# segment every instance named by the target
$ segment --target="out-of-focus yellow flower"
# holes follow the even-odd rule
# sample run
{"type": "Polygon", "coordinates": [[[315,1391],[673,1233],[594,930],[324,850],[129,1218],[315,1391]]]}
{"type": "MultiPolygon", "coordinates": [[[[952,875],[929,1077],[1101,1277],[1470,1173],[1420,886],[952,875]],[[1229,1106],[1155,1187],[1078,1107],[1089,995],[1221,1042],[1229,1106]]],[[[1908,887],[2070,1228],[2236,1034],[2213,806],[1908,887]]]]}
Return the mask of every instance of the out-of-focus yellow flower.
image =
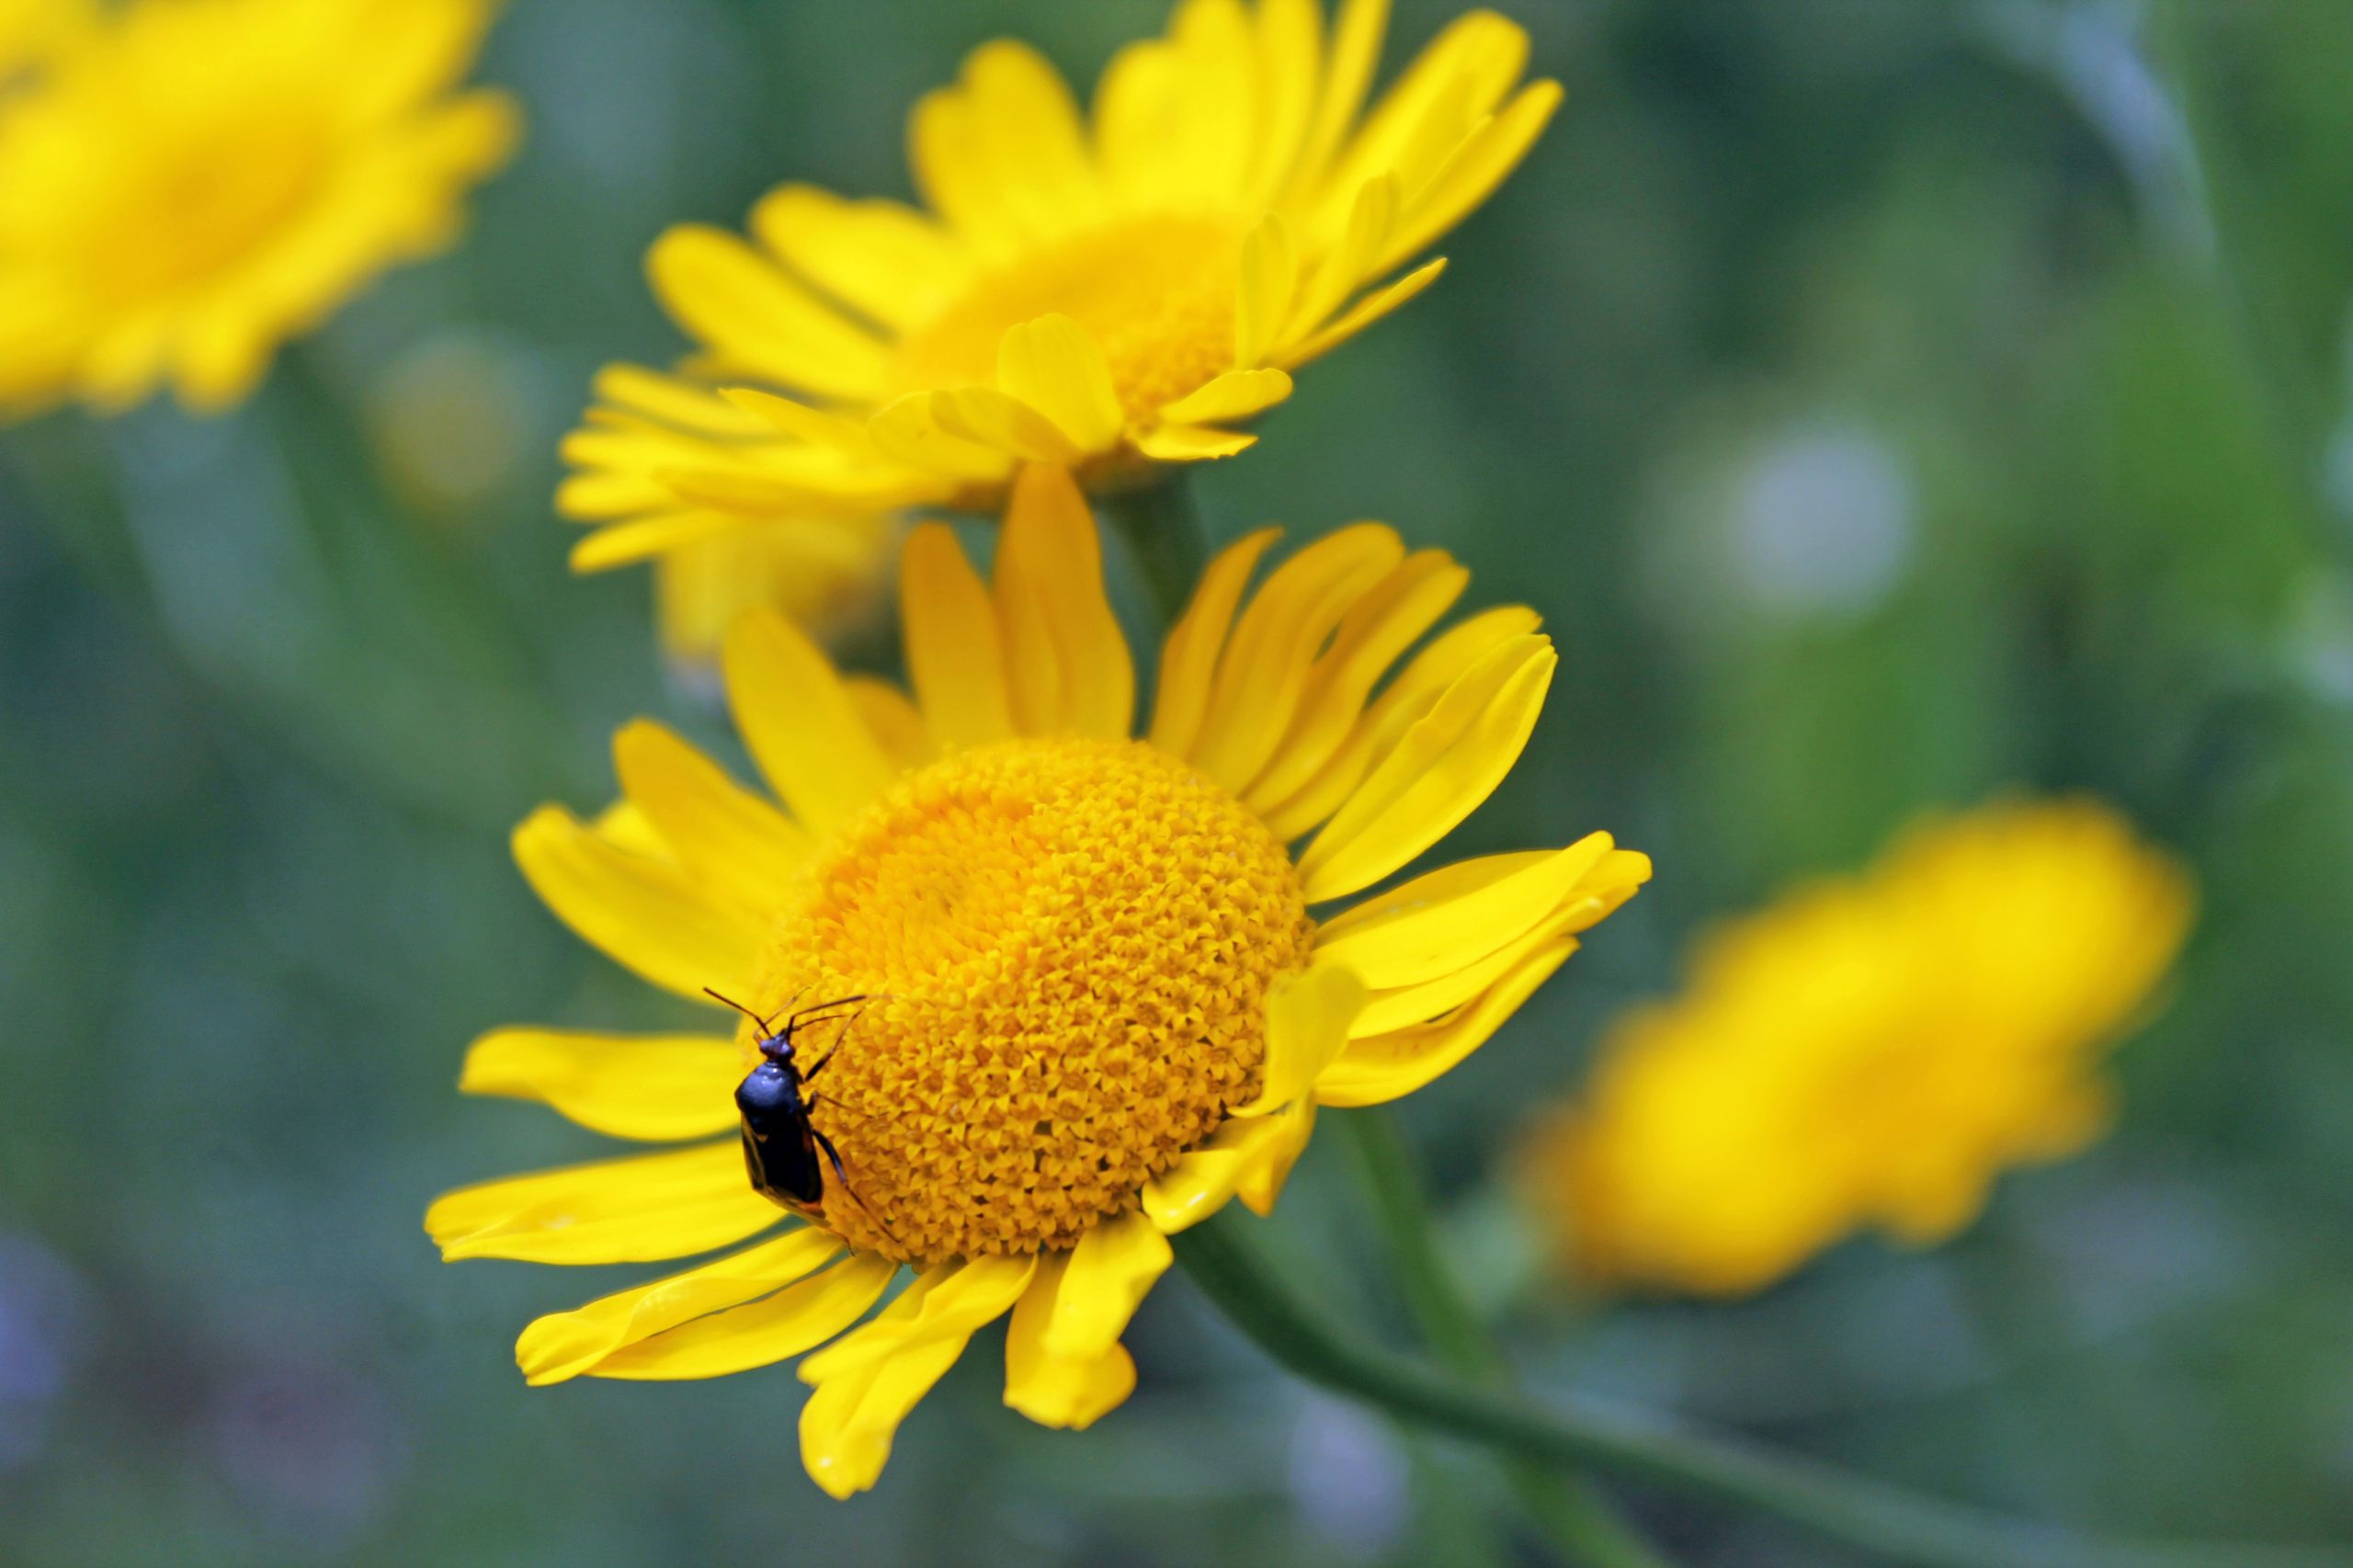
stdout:
{"type": "Polygon", "coordinates": [[[486,0],[142,0],[93,28],[0,112],[0,413],[22,414],[74,398],[118,410],[167,382],[191,409],[216,411],[245,395],[284,338],[312,327],[384,267],[444,246],[460,228],[463,193],[507,158],[519,124],[513,103],[496,92],[451,93],[472,61],[492,10],[486,0]]]}
{"type": "Polygon", "coordinates": [[[23,71],[40,63],[90,23],[93,14],[92,0],[0,0],[0,90],[23,71]]]}
{"type": "Polygon", "coordinates": [[[664,650],[674,662],[690,670],[715,666],[727,631],[745,611],[761,608],[779,609],[821,643],[828,643],[877,616],[885,598],[900,527],[885,517],[791,519],[754,529],[735,530],[681,547],[659,559],[656,574],[656,614],[664,650]]]}
{"type": "Polygon", "coordinates": [[[1062,78],[1029,46],[998,40],[972,54],[959,81],[917,103],[909,128],[915,176],[928,210],[787,185],[763,199],[750,219],[756,244],[711,227],[679,227],[659,239],[648,260],[654,290],[698,347],[676,375],[617,366],[597,381],[598,403],[564,449],[577,472],[560,493],[565,514],[599,526],[573,556],[583,571],[643,559],[733,526],[814,510],[853,514],[918,503],[995,508],[1017,463],[1053,461],[1102,486],[1131,482],[1142,468],[1231,455],[1254,438],[1230,428],[1290,395],[1292,371],[1378,320],[1436,279],[1441,260],[1396,275],[1486,197],[1525,154],[1558,104],[1556,84],[1519,85],[1529,47],[1521,28],[1489,11],[1463,16],[1429,46],[1369,114],[1359,116],[1385,33],[1387,0],[1347,0],[1327,33],[1313,0],[1183,0],[1165,37],[1134,43],[1112,60],[1085,115],[1062,78]]]}
{"type": "Polygon", "coordinates": [[[837,1169],[805,1149],[816,1192],[787,1214],[748,1182],[733,1091],[761,1058],[754,1028],[652,1038],[506,1028],[472,1048],[462,1087],[538,1100],[600,1132],[685,1147],[487,1183],[443,1197],[426,1218],[445,1256],[584,1265],[681,1259],[788,1227],[745,1250],[531,1324],[517,1347],[527,1378],[693,1379],[767,1366],[835,1341],[802,1363],[801,1458],[813,1479],[839,1497],[876,1482],[899,1424],[983,1324],[1008,1313],[1006,1403],[1046,1426],[1085,1426],[1125,1400],[1136,1375],[1120,1336],[1173,1253],[1166,1238],[1238,1199],[1266,1212],[1310,1137],[1319,1106],[1362,1106],[1406,1096],[1466,1060],[1649,874],[1649,862],[1597,833],[1567,846],[1462,861],[1334,912],[1438,841],[1503,780],[1529,739],[1557,660],[1530,611],[1506,607],[1469,617],[1405,657],[1454,603],[1468,575],[1441,551],[1408,552],[1390,528],[1358,523],[1305,547],[1245,594],[1273,529],[1218,556],[1160,653],[1156,701],[1138,716],[1132,657],[1103,592],[1097,532],[1070,476],[1040,468],[1017,481],[987,582],[941,524],[911,534],[900,571],[911,691],[838,672],[773,610],[737,622],[722,661],[737,725],[778,799],[746,790],[665,729],[641,722],[615,741],[623,802],[591,824],[548,806],[517,830],[517,858],[545,903],[583,937],[656,985],[709,1005],[710,986],[776,1022],[795,1017],[813,1130],[839,1151],[837,1169]],[[858,1328],[904,1265],[915,1277],[894,1303],[858,1328]]]}
{"type": "Polygon", "coordinates": [[[1592,1277],[1712,1295],[1759,1290],[1857,1228],[1874,1225],[1912,1245],[1945,1240],[1978,1214],[2000,1169],[2075,1153],[2106,1129],[2110,1103],[2096,1069],[2104,1051],[2148,1005],[2192,921],[2193,888],[2176,861],[2138,843],[2125,822],[2095,801],[2002,804],[1915,828],[1862,876],[1813,885],[1705,940],[1680,997],[1631,1013],[1609,1033],[1586,1094],[1538,1130],[1523,1165],[1529,1192],[1580,1268],[1592,1277]]]}

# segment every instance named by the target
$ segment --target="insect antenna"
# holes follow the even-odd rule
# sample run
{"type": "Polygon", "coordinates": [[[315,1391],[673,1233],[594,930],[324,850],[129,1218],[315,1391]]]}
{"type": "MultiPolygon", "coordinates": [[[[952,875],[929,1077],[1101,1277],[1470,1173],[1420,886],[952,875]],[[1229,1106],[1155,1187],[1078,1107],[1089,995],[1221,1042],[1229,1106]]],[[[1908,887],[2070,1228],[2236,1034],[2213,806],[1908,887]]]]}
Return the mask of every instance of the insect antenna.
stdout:
{"type": "Polygon", "coordinates": [[[719,993],[714,989],[705,985],[703,992],[723,1005],[737,1011],[755,1023],[764,1036],[771,1032],[769,1021],[744,1005],[719,993]]]}

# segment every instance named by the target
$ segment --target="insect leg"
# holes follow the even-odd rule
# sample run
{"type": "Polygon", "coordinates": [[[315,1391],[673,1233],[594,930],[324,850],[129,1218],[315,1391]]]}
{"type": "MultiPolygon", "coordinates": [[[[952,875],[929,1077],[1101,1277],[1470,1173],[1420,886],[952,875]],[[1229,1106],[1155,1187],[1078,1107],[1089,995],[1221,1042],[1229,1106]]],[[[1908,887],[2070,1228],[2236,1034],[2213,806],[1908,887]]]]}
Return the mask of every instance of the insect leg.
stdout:
{"type": "Polygon", "coordinates": [[[894,1242],[896,1238],[885,1220],[868,1205],[848,1181],[836,1148],[831,1140],[822,1131],[812,1128],[810,1132],[826,1156],[840,1187],[876,1224],[894,1242]]]}
{"type": "Polygon", "coordinates": [[[865,1009],[861,1007],[848,1016],[848,1020],[823,1057],[803,1074],[803,1081],[813,1081],[817,1074],[830,1061],[847,1040],[855,1024],[863,1015],[865,1009]]]}

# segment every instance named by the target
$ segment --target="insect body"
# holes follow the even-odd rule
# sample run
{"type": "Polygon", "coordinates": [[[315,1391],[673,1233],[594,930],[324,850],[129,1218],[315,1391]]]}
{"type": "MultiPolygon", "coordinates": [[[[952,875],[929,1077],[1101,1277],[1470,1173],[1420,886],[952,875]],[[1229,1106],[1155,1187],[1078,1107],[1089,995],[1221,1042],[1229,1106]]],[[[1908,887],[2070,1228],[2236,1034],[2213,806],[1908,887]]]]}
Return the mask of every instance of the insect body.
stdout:
{"type": "Polygon", "coordinates": [[[751,1017],[761,1032],[756,1044],[763,1059],[734,1091],[747,1174],[753,1188],[784,1207],[797,1209],[822,1204],[824,1185],[820,1153],[845,1191],[865,1208],[848,1184],[838,1152],[825,1133],[813,1126],[810,1116],[823,1096],[803,1091],[833,1057],[833,1048],[804,1072],[797,1061],[796,1034],[811,1025],[856,1016],[842,1010],[872,999],[862,994],[843,997],[790,1013],[780,1027],[713,991],[709,994],[751,1017]]]}

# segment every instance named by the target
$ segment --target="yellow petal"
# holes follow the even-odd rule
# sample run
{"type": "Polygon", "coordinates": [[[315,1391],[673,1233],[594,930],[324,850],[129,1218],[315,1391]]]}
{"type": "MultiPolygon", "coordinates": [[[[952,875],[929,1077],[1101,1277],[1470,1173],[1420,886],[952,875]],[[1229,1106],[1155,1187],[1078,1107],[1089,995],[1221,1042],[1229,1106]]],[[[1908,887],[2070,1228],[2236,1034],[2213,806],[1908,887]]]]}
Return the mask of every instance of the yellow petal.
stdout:
{"type": "Polygon", "coordinates": [[[546,806],[532,813],[513,834],[513,853],[525,877],[547,906],[580,937],[633,971],[658,985],[699,1001],[707,985],[732,983],[750,973],[764,934],[759,921],[740,906],[713,900],[672,864],[616,847],[559,807],[546,806]]]}
{"type": "Polygon", "coordinates": [[[1253,209],[1268,208],[1287,185],[1297,165],[1300,152],[1311,127],[1322,78],[1322,23],[1316,0],[1261,0],[1256,10],[1256,47],[1261,103],[1254,134],[1253,167],[1245,206],[1253,209]]]}
{"type": "Polygon", "coordinates": [[[1175,1258],[1164,1233],[1140,1210],[1098,1222],[1083,1235],[1066,1257],[1067,1268],[1051,1297],[1051,1311],[1040,1330],[1044,1349],[1059,1358],[1085,1359],[1098,1356],[1117,1343],[1137,1308],[1175,1258]]]}
{"type": "Polygon", "coordinates": [[[738,1119],[732,1094],[746,1070],[743,1055],[733,1040],[688,1035],[629,1036],[518,1028],[494,1030],[479,1038],[468,1051],[459,1085],[462,1093],[539,1100],[585,1128],[612,1136],[662,1142],[704,1137],[733,1129],[738,1119]]]}
{"type": "Polygon", "coordinates": [[[1262,1092],[1256,1099],[1232,1111],[1235,1118],[1256,1118],[1282,1108],[1305,1096],[1324,1071],[1347,1044],[1351,1021],[1365,1001],[1366,988],[1358,976],[1339,964],[1319,960],[1305,971],[1279,979],[1269,989],[1266,1004],[1266,1039],[1262,1092]]]}
{"type": "Polygon", "coordinates": [[[702,1267],[601,1298],[579,1309],[543,1315],[530,1324],[517,1341],[517,1360],[530,1385],[542,1386],[564,1381],[589,1370],[616,1351],[707,1313],[767,1294],[817,1269],[842,1251],[845,1244],[823,1230],[803,1228],[702,1267]]]}
{"type": "Polygon", "coordinates": [[[1288,841],[1309,831],[1336,812],[1364,778],[1451,685],[1496,646],[1538,629],[1541,619],[1525,607],[1505,606],[1472,616],[1433,640],[1381,694],[1326,762],[1290,798],[1259,812],[1279,839],[1288,841]]]}
{"type": "Polygon", "coordinates": [[[748,1185],[739,1141],[732,1139],[677,1151],[591,1163],[480,1184],[446,1194],[428,1209],[425,1227],[449,1262],[470,1257],[498,1257],[552,1264],[580,1265],[669,1260],[734,1244],[780,1221],[783,1212],[748,1185]]]}
{"type": "Polygon", "coordinates": [[[1025,735],[1068,733],[1121,740],[1129,735],[1134,699],[1134,675],[1130,651],[1104,591],[1098,533],[1083,494],[1066,470],[1035,465],[1017,477],[1003,527],[995,571],[998,619],[1014,715],[1025,735]]]}
{"type": "Polygon", "coordinates": [[[1474,1002],[1445,1019],[1392,1034],[1355,1041],[1327,1068],[1316,1085],[1315,1096],[1320,1105],[1351,1107],[1385,1103],[1425,1086],[1468,1057],[1576,949],[1576,941],[1565,938],[1533,952],[1474,1002]]]}
{"type": "Polygon", "coordinates": [[[1250,417],[1290,396],[1293,385],[1291,378],[1281,370],[1264,369],[1227,370],[1183,398],[1163,407],[1160,417],[1176,425],[1219,422],[1250,417]]]}
{"type": "MultiPolygon", "coordinates": [[[[1291,230],[1279,213],[1269,213],[1245,237],[1240,258],[1234,327],[1234,365],[1242,369],[1258,367],[1277,343],[1290,317],[1300,281],[1300,263],[1291,230]]],[[[1165,416],[1176,419],[1213,419],[1233,415],[1164,411],[1165,416]]]]}
{"type": "Polygon", "coordinates": [[[1315,1119],[1315,1101],[1311,1097],[1299,1102],[1294,1111],[1271,1119],[1279,1130],[1276,1136],[1256,1148],[1238,1174],[1234,1192],[1246,1208],[1261,1217],[1270,1215],[1293,1168],[1311,1141],[1315,1119]]]}
{"type": "Polygon", "coordinates": [[[1378,895],[1326,915],[1318,922],[1314,939],[1319,945],[1378,924],[1395,915],[1421,906],[1472,896],[1516,874],[1541,866],[1555,851],[1532,850],[1510,852],[1449,863],[1378,895]]]}
{"type": "Polygon", "coordinates": [[[815,1385],[870,1368],[901,1350],[942,1338],[962,1339],[1009,1310],[1029,1279],[1037,1260],[1034,1255],[987,1256],[930,1267],[889,1312],[803,1362],[797,1374],[803,1382],[815,1385]]]}
{"type": "Polygon", "coordinates": [[[1422,720],[1414,725],[1318,835],[1298,862],[1306,897],[1311,903],[1346,895],[1384,877],[1435,843],[1486,799],[1515,764],[1534,727],[1557,662],[1548,639],[1539,636],[1507,642],[1454,684],[1422,720]]]}
{"type": "Polygon", "coordinates": [[[676,734],[652,721],[636,720],[618,732],[612,747],[621,789],[688,871],[710,886],[714,898],[738,903],[756,912],[773,908],[778,891],[812,852],[809,836],[773,805],[733,782],[719,766],[676,734]]]}
{"type": "Polygon", "coordinates": [[[1221,661],[1205,720],[1187,758],[1228,789],[1239,791],[1266,762],[1288,727],[1317,653],[1356,602],[1402,560],[1405,551],[1393,528],[1362,522],[1335,532],[1303,549],[1272,574],[1243,614],[1221,661]]]}
{"type": "Polygon", "coordinates": [[[1142,455],[1160,462],[1185,462],[1217,460],[1234,455],[1256,442],[1256,435],[1219,429],[1211,426],[1187,425],[1160,425],[1136,432],[1132,443],[1142,455]]]}
{"type": "Polygon", "coordinates": [[[1519,163],[1554,114],[1563,96],[1559,84],[1543,80],[1527,86],[1505,108],[1462,140],[1430,180],[1412,197],[1409,208],[1375,267],[1379,271],[1404,261],[1448,231],[1484,199],[1519,163]]]}
{"type": "Polygon", "coordinates": [[[1256,149],[1256,62],[1248,20],[1240,0],[1179,0],[1166,35],[1175,52],[1185,113],[1170,130],[1176,159],[1164,173],[1169,183],[1164,196],[1170,205],[1230,208],[1239,203],[1249,182],[1249,169],[1256,149]]]}
{"type": "Polygon", "coordinates": [[[647,267],[655,294],[680,325],[710,347],[727,363],[777,382],[828,397],[866,400],[881,394],[890,365],[882,344],[813,298],[745,242],[721,229],[684,224],[661,235],[648,254],[647,267]]]}
{"type": "Polygon", "coordinates": [[[1289,731],[1245,791],[1245,801],[1259,811],[1285,801],[1316,775],[1346,740],[1360,717],[1373,687],[1399,657],[1449,609],[1469,582],[1469,574],[1442,551],[1423,551],[1408,557],[1347,612],[1335,633],[1330,646],[1312,665],[1289,731]]]}
{"type": "Polygon", "coordinates": [[[1012,1308],[1036,1269],[1035,1256],[997,1256],[927,1269],[882,1315],[802,1362],[797,1375],[815,1389],[803,1408],[800,1427],[803,1466],[816,1484],[839,1499],[866,1489],[881,1475],[898,1425],[961,1355],[972,1333],[1012,1308]]]}
{"type": "Polygon", "coordinates": [[[1155,747],[1173,756],[1188,756],[1209,706],[1212,681],[1233,617],[1257,561],[1279,536],[1279,528],[1262,528],[1220,551],[1207,568],[1184,615],[1167,635],[1162,653],[1150,739],[1155,747]]]}
{"type": "Polygon", "coordinates": [[[1296,290],[1289,321],[1276,337],[1265,358],[1279,358],[1282,348],[1314,333],[1373,275],[1375,258],[1387,244],[1394,228],[1402,198],[1396,176],[1386,173],[1365,182],[1354,195],[1337,242],[1325,246],[1304,285],[1296,290]]]}
{"type": "Polygon", "coordinates": [[[1523,865],[1524,857],[1509,857],[1514,869],[1469,892],[1449,893],[1429,889],[1427,877],[1395,891],[1380,915],[1356,924],[1336,935],[1318,934],[1317,960],[1345,964],[1376,989],[1415,985],[1461,969],[1515,940],[1561,907],[1614,845],[1607,833],[1595,833],[1561,850],[1523,865]]]}
{"type": "Polygon", "coordinates": [[[1353,125],[1378,62],[1388,14],[1388,0],[1344,0],[1333,30],[1330,53],[1314,113],[1301,150],[1296,178],[1309,180],[1323,175],[1324,165],[1353,125]]]}
{"type": "Polygon", "coordinates": [[[855,1323],[878,1301],[899,1269],[895,1262],[861,1253],[760,1300],[699,1318],[615,1351],[588,1370],[595,1377],[637,1381],[677,1381],[723,1376],[774,1364],[822,1344],[855,1323]]]}
{"type": "Polygon", "coordinates": [[[1373,992],[1350,1026],[1351,1040],[1392,1034],[1437,1020],[1484,993],[1539,949],[1548,948],[1590,925],[1601,901],[1590,900],[1542,920],[1520,937],[1464,967],[1425,983],[1373,992]]]}
{"type": "Polygon", "coordinates": [[[1295,1157],[1313,1118],[1313,1100],[1302,1096],[1274,1116],[1228,1119],[1202,1146],[1183,1156],[1167,1171],[1146,1185],[1142,1195],[1144,1212],[1165,1233],[1173,1234],[1216,1213],[1246,1183],[1278,1164],[1295,1157]]]}
{"type": "Polygon", "coordinates": [[[875,449],[867,425],[799,402],[753,388],[725,387],[719,393],[728,403],[754,418],[761,434],[780,434],[807,444],[830,449],[856,456],[871,456],[875,449]]]}
{"type": "Polygon", "coordinates": [[[946,233],[921,213],[891,200],[848,200],[813,187],[787,184],[764,198],[753,210],[749,228],[769,249],[812,282],[873,320],[902,330],[927,320],[966,283],[971,268],[946,233]]]}
{"type": "Polygon", "coordinates": [[[996,40],[979,47],[965,61],[961,78],[971,110],[968,123],[995,177],[995,199],[1025,233],[1046,236],[1085,225],[1099,203],[1100,186],[1076,100],[1060,74],[1036,50],[1017,40],[996,40]]]}
{"type": "Polygon", "coordinates": [[[1007,329],[1000,339],[997,359],[997,389],[1042,414],[1081,454],[1107,450],[1117,443],[1125,421],[1108,366],[1099,347],[1078,324],[1061,314],[1048,314],[1007,329]]]}
{"type": "MultiPolygon", "coordinates": [[[[1060,1354],[1048,1346],[1057,1301],[1065,1289],[1072,1254],[1063,1253],[1043,1256],[1028,1290],[1015,1307],[1007,1326],[1005,1403],[1042,1425],[1057,1428],[1082,1429],[1124,1401],[1135,1384],[1133,1360],[1114,1337],[1108,1346],[1080,1357],[1060,1354]]],[[[1152,1233],[1165,1249],[1166,1242],[1155,1229],[1152,1233]]]]}
{"type": "Polygon", "coordinates": [[[928,394],[931,417],[949,436],[1023,461],[1067,465],[1077,461],[1086,454],[1038,410],[996,388],[976,386],[936,391],[928,394]]]}
{"type": "Polygon", "coordinates": [[[1005,1404],[1043,1426],[1059,1429],[1084,1429],[1127,1400],[1138,1379],[1132,1358],[1124,1346],[1115,1345],[1099,1357],[1086,1361],[1047,1357],[1039,1346],[1019,1306],[1016,1307],[1006,1343],[1007,1369],[1005,1404]]]}
{"type": "Polygon", "coordinates": [[[869,432],[878,449],[886,457],[915,470],[954,480],[983,483],[999,482],[1010,474],[1015,460],[1002,450],[948,433],[934,417],[932,395],[920,391],[897,398],[878,410],[869,421],[869,432]]]}
{"type": "Polygon", "coordinates": [[[1003,658],[995,609],[988,594],[949,527],[926,522],[910,536],[902,561],[902,607],[908,672],[933,736],[947,748],[981,744],[1010,737],[1016,731],[1006,685],[1003,658]]]}
{"type": "Polygon", "coordinates": [[[1336,321],[1306,339],[1284,349],[1278,361],[1290,369],[1323,355],[1413,299],[1436,280],[1447,266],[1446,258],[1439,256],[1403,278],[1360,300],[1336,321]]]}
{"type": "Polygon", "coordinates": [[[592,825],[592,832],[608,846],[633,856],[647,857],[666,864],[673,858],[667,846],[639,809],[624,797],[620,797],[597,816],[592,825]]]}
{"type": "Polygon", "coordinates": [[[760,435],[762,423],[707,386],[680,377],[622,362],[607,366],[597,374],[592,386],[597,399],[696,434],[736,438],[760,435]]]}
{"type": "Polygon", "coordinates": [[[571,570],[585,574],[636,563],[741,527],[742,519],[713,510],[699,509],[665,513],[597,528],[575,543],[568,558],[571,570]]]}
{"type": "Polygon", "coordinates": [[[910,110],[907,133],[910,171],[922,199],[947,224],[960,246],[990,262],[1005,259],[1017,252],[1022,238],[1000,193],[995,171],[990,165],[986,150],[973,130],[971,106],[961,89],[949,85],[924,95],[910,110]]]}
{"type": "Polygon", "coordinates": [[[738,728],[764,775],[808,830],[821,835],[888,788],[898,772],[878,744],[830,661],[799,630],[773,611],[753,611],[741,618],[726,639],[722,657],[725,683],[738,728]]]}
{"type": "Polygon", "coordinates": [[[1171,188],[1185,183],[1188,151],[1183,139],[1195,108],[1188,100],[1185,66],[1177,51],[1157,39],[1131,43],[1116,52],[1100,75],[1095,97],[1096,145],[1099,162],[1115,195],[1138,207],[1162,205],[1171,188]]]}
{"type": "Polygon", "coordinates": [[[1529,49],[1527,34],[1516,24],[1492,11],[1473,11],[1455,19],[1420,53],[1381,99],[1336,164],[1332,183],[1340,189],[1388,169],[1399,169],[1413,185],[1429,171],[1416,168],[1413,150],[1424,149],[1424,161],[1439,155],[1500,101],[1524,69],[1529,49]]]}
{"type": "Polygon", "coordinates": [[[1097,215],[1099,187],[1070,91],[1051,67],[1025,44],[998,40],[969,56],[959,84],[926,96],[917,106],[910,124],[910,147],[915,179],[926,200],[953,224],[962,241],[994,258],[1010,256],[1024,244],[1066,232],[1097,215]]]}
{"type": "Polygon", "coordinates": [[[845,676],[845,690],[888,759],[897,769],[905,770],[918,767],[934,754],[925,719],[905,693],[886,680],[868,676],[845,676]]]}

